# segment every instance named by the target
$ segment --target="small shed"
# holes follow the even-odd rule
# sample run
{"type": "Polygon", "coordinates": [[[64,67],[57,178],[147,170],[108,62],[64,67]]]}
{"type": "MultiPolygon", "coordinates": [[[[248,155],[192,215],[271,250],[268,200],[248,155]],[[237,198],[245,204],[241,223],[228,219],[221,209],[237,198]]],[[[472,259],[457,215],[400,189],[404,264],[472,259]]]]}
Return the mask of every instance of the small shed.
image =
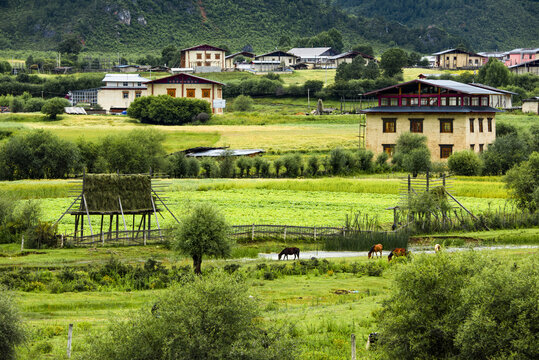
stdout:
{"type": "Polygon", "coordinates": [[[539,96],[532,98],[523,100],[522,107],[522,111],[525,113],[532,113],[539,114],[539,96]]]}

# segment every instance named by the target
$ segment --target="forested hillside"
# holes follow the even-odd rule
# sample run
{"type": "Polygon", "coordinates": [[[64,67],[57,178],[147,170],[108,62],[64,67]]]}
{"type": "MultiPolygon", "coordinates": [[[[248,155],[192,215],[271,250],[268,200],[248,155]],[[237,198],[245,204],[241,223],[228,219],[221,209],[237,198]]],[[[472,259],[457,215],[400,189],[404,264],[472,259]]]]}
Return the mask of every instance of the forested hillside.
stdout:
{"type": "Polygon", "coordinates": [[[156,50],[171,44],[181,47],[207,42],[217,45],[226,45],[232,50],[237,50],[249,44],[258,52],[275,48],[282,36],[289,37],[293,42],[300,37],[312,36],[322,31],[335,28],[341,31],[346,48],[365,42],[385,47],[400,46],[423,52],[428,52],[462,43],[463,39],[452,36],[436,27],[412,27],[400,25],[396,22],[349,14],[329,1],[316,0],[113,0],[0,0],[0,10],[2,17],[0,24],[0,49],[27,49],[52,50],[68,34],[74,34],[80,37],[88,50],[109,51],[125,51],[156,50]]]}
{"type": "Polygon", "coordinates": [[[379,17],[389,21],[397,21],[409,26],[422,26],[427,27],[433,25],[440,27],[454,35],[464,37],[475,51],[494,50],[508,50],[518,47],[539,47],[539,1],[535,0],[396,0],[337,0],[338,4],[358,14],[369,14],[374,17],[379,17]]]}

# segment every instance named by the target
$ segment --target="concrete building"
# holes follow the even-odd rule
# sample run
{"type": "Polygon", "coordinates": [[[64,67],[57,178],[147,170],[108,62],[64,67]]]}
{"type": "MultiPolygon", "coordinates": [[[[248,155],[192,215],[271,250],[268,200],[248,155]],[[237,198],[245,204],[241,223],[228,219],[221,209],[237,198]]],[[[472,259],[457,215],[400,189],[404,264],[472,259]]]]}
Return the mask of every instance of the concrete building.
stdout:
{"type": "Polygon", "coordinates": [[[523,63],[528,62],[532,60],[539,59],[539,48],[518,48],[510,51],[505,59],[505,65],[509,67],[523,63]]]}
{"type": "Polygon", "coordinates": [[[193,68],[195,72],[210,72],[221,71],[225,69],[225,50],[208,44],[204,44],[181,50],[181,68],[193,68]]]}
{"type": "Polygon", "coordinates": [[[250,61],[255,58],[256,55],[254,53],[242,51],[243,52],[239,52],[226,56],[225,59],[225,68],[228,70],[233,69],[237,69],[236,59],[241,56],[242,57],[249,60],[250,61]]]}
{"type": "Polygon", "coordinates": [[[432,55],[436,57],[435,67],[443,69],[476,69],[480,67],[485,64],[489,60],[486,57],[470,52],[458,49],[449,49],[447,50],[432,54],[432,55]]]}
{"type": "Polygon", "coordinates": [[[266,62],[270,61],[274,62],[277,61],[285,67],[289,67],[296,64],[298,62],[299,58],[293,54],[278,50],[275,51],[255,56],[254,60],[260,62],[266,62]]]}
{"type": "Polygon", "coordinates": [[[172,97],[181,97],[201,99],[209,102],[212,107],[212,114],[223,114],[223,108],[220,104],[224,103],[222,91],[223,83],[207,79],[190,74],[181,73],[178,74],[146,82],[147,90],[146,95],[168,95],[172,97]]]}
{"type": "Polygon", "coordinates": [[[146,95],[146,85],[144,84],[150,80],[142,77],[138,74],[106,74],[103,81],[105,85],[98,90],[97,95],[97,103],[108,113],[119,113],[127,109],[133,100],[138,97],[146,95]]]}
{"type": "Polygon", "coordinates": [[[331,67],[338,67],[340,64],[345,63],[352,63],[353,59],[354,59],[359,56],[363,57],[364,61],[365,59],[365,64],[367,64],[371,61],[375,61],[375,57],[356,51],[351,51],[347,52],[332,56],[328,57],[328,62],[331,67]]]}
{"type": "Polygon", "coordinates": [[[366,93],[365,96],[377,96],[379,106],[364,110],[366,114],[366,125],[365,140],[367,148],[377,154],[385,151],[392,156],[398,138],[402,133],[409,132],[419,133],[427,136],[427,144],[433,161],[446,160],[453,152],[467,150],[482,152],[495,140],[496,134],[495,114],[501,111],[490,106],[489,96],[499,94],[494,91],[456,82],[451,80],[428,80],[418,79],[366,93]]]}
{"type": "Polygon", "coordinates": [[[298,62],[304,63],[308,65],[308,68],[312,68],[316,67],[329,65],[329,58],[338,54],[330,47],[318,47],[316,48],[292,48],[287,52],[298,57],[298,62]]]}
{"type": "Polygon", "coordinates": [[[524,100],[523,99],[522,107],[522,111],[525,113],[532,113],[539,114],[539,97],[536,97],[524,100]]]}
{"type": "Polygon", "coordinates": [[[509,66],[509,69],[512,73],[517,74],[524,74],[529,73],[537,75],[539,75],[539,59],[529,61],[520,63],[520,64],[509,66]]]}

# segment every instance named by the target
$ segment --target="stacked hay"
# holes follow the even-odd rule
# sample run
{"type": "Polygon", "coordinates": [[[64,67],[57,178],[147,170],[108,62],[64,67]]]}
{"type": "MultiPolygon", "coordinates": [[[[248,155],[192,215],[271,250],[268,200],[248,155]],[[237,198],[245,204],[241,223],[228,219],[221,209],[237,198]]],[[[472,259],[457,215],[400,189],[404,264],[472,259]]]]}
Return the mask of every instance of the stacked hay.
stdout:
{"type": "MultiPolygon", "coordinates": [[[[129,175],[107,174],[86,174],[83,187],[89,212],[120,212],[120,207],[118,199],[121,198],[122,205],[124,213],[132,211],[147,211],[153,209],[151,201],[151,177],[148,175],[129,175]]],[[[80,210],[85,210],[83,202],[80,210]]]]}

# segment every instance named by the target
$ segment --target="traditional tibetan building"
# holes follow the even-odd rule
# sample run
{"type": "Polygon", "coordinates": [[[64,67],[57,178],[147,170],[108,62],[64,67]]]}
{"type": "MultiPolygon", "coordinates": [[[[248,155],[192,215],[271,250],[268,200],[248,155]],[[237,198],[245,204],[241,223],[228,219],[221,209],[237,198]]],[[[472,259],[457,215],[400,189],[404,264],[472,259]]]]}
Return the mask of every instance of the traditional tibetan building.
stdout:
{"type": "Polygon", "coordinates": [[[202,99],[211,103],[213,113],[220,114],[223,112],[222,83],[196,76],[191,74],[181,73],[151,81],[138,75],[124,74],[107,74],[103,80],[106,85],[99,89],[97,96],[97,101],[100,106],[109,113],[119,113],[126,110],[135,99],[142,96],[155,95],[168,95],[174,97],[182,97],[202,99]]]}
{"type": "Polygon", "coordinates": [[[488,60],[488,58],[468,51],[457,49],[450,49],[433,54],[432,55],[436,57],[435,66],[436,68],[447,69],[475,69],[480,67],[484,65],[488,60]]]}
{"type": "Polygon", "coordinates": [[[329,64],[333,66],[334,67],[338,67],[340,64],[345,63],[352,63],[353,59],[354,59],[358,56],[360,56],[364,58],[365,62],[365,64],[367,64],[371,61],[375,61],[375,57],[356,51],[351,51],[343,53],[337,55],[331,56],[328,59],[329,64]]]}
{"type": "Polygon", "coordinates": [[[223,108],[218,104],[222,102],[222,88],[224,84],[219,82],[207,79],[190,74],[181,73],[174,75],[146,82],[147,90],[146,95],[168,95],[172,97],[180,97],[193,98],[205,100],[212,104],[212,112],[215,114],[222,114],[223,108]]]}
{"type": "Polygon", "coordinates": [[[242,51],[243,52],[239,52],[226,56],[225,59],[225,65],[226,69],[235,69],[237,68],[236,59],[241,57],[250,61],[256,56],[255,54],[250,52],[242,51]]]}
{"type": "Polygon", "coordinates": [[[193,68],[197,72],[203,72],[220,71],[225,69],[225,56],[226,50],[208,44],[204,44],[181,50],[181,68],[193,68]]]}
{"type": "Polygon", "coordinates": [[[378,106],[364,110],[366,114],[366,125],[365,142],[367,148],[377,154],[385,151],[392,156],[398,138],[402,133],[409,132],[424,134],[427,138],[427,143],[433,162],[447,159],[453,152],[467,150],[482,152],[494,141],[496,132],[495,114],[501,111],[491,106],[489,95],[500,95],[495,91],[448,80],[428,80],[418,79],[363,94],[367,96],[376,96],[378,100],[378,106]]]}
{"type": "Polygon", "coordinates": [[[255,61],[262,62],[278,62],[286,67],[289,67],[296,64],[299,58],[295,55],[279,50],[259,55],[255,56],[255,61]]]}

